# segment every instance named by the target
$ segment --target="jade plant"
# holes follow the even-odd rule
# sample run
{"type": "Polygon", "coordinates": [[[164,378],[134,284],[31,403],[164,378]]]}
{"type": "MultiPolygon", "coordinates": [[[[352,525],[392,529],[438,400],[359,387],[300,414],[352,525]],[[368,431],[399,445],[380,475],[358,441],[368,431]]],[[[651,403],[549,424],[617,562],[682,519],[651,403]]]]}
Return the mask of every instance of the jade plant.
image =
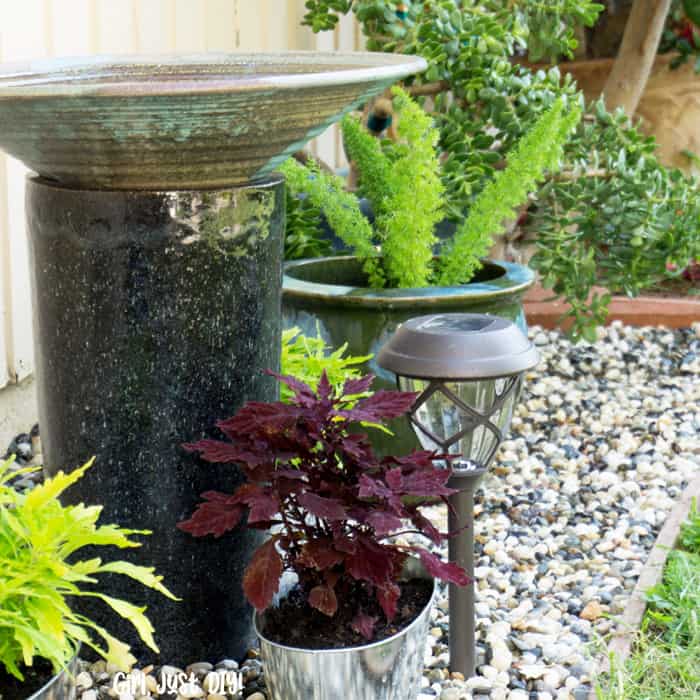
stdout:
{"type": "Polygon", "coordinates": [[[294,377],[274,375],[294,392],[292,403],[249,402],[234,416],[216,424],[229,440],[204,440],[184,446],[211,463],[237,463],[248,479],[232,493],[208,491],[191,518],[179,524],[181,529],[195,536],[220,536],[238,526],[247,513],[247,527],[272,531],[272,535],[255,553],[246,570],[243,583],[245,596],[259,612],[271,606],[284,571],[296,573],[302,598],[311,609],[328,618],[350,611],[349,619],[342,620],[361,639],[371,639],[377,622],[394,620],[401,592],[401,571],[407,556],[419,557],[427,571],[435,577],[461,585],[469,583],[466,573],[454,563],[447,563],[426,547],[393,538],[398,532],[416,531],[438,545],[444,537],[420,511],[437,497],[444,499],[454,491],[446,486],[448,471],[434,466],[435,453],[416,451],[403,457],[376,457],[365,435],[351,429],[361,423],[378,423],[404,414],[412,404],[416,394],[394,391],[379,391],[358,401],[356,397],[370,391],[373,376],[347,380],[339,390],[334,389],[324,372],[316,391],[294,377]]]}
{"type": "MultiPolygon", "coordinates": [[[[408,82],[407,88],[431,112],[438,130],[447,217],[459,225],[497,172],[507,165],[516,145],[559,99],[575,104],[581,96],[570,77],[563,79],[557,67],[535,70],[519,62],[527,53],[532,62],[550,57],[574,57],[577,27],[594,25],[603,5],[587,0],[487,0],[477,3],[460,0],[413,0],[399,4],[393,0],[308,0],[305,20],[315,32],[332,28],[342,13],[353,12],[362,28],[369,50],[421,55],[430,63],[427,71],[408,82]]],[[[536,236],[536,254],[530,263],[540,271],[544,285],[569,303],[574,334],[595,338],[595,326],[606,318],[607,295],[593,292],[598,285],[617,293],[633,295],[670,277],[679,276],[692,260],[700,257],[700,197],[695,180],[658,163],[653,140],[644,136],[623,113],[608,110],[601,101],[590,105],[565,146],[561,170],[548,172],[531,196],[532,204],[520,219],[522,227],[536,236]]]]}
{"type": "Polygon", "coordinates": [[[458,226],[452,239],[441,242],[438,255],[433,254],[437,243],[435,227],[444,216],[448,205],[437,146],[440,136],[430,116],[401,88],[393,88],[394,104],[398,120],[398,140],[380,142],[364,129],[355,117],[346,116],[341,124],[347,153],[358,170],[359,184],[358,195],[366,197],[371,203],[375,217],[373,226],[361,211],[357,195],[346,191],[344,181],[312,165],[304,165],[290,159],[281,168],[292,193],[304,192],[309,203],[322,211],[335,232],[361,260],[370,285],[374,287],[419,287],[435,284],[447,286],[468,283],[491,246],[493,235],[502,230],[505,220],[515,217],[515,208],[524,204],[545,173],[557,170],[563,147],[580,116],[578,101],[555,100],[509,154],[507,167],[495,173],[458,226]]]}
{"type": "Polygon", "coordinates": [[[114,546],[120,548],[139,547],[133,535],[149,534],[147,531],[121,528],[115,525],[97,525],[101,507],[80,505],[64,506],[57,499],[68,487],[78,481],[92,464],[92,460],[68,474],[60,472],[27,493],[21,493],[11,486],[11,480],[33,468],[13,469],[11,459],[0,464],[0,669],[22,681],[24,668],[31,667],[38,658],[48,660],[56,673],[65,667],[81,643],[123,670],[130,668],[136,660],[130,652],[130,647],[74,608],[72,603],[81,598],[96,598],[133,625],[143,642],[154,651],[158,651],[153,635],[153,627],[144,613],[145,608],[100,592],[97,577],[102,574],[124,575],[175,599],[151,568],[119,560],[102,561],[91,547],[114,546]]]}

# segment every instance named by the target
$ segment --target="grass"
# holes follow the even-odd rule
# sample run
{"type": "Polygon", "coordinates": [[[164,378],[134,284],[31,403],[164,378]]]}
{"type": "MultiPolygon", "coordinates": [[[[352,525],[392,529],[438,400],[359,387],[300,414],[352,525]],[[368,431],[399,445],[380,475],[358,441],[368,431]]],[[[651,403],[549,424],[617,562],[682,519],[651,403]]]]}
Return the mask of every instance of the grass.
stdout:
{"type": "Polygon", "coordinates": [[[648,608],[632,655],[622,667],[611,660],[611,670],[606,686],[597,688],[598,700],[700,700],[700,514],[694,502],[689,519],[682,527],[678,549],[670,553],[662,582],[647,592],[648,608]]]}

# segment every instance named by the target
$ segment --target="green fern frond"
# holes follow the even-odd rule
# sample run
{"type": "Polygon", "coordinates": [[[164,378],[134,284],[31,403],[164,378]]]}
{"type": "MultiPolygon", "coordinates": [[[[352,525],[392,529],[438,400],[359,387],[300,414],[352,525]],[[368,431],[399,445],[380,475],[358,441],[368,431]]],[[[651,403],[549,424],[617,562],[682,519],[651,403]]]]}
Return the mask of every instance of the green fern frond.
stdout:
{"type": "Polygon", "coordinates": [[[363,269],[368,276],[370,287],[384,287],[384,278],[378,260],[378,251],[373,242],[374,234],[372,227],[360,210],[358,201],[355,195],[344,190],[344,182],[341,178],[324,172],[312,161],[305,166],[290,158],[278,169],[284,174],[289,191],[294,194],[305,192],[312,204],[323,212],[331,227],[336,233],[355,253],[363,263],[363,269]]]}
{"type": "Polygon", "coordinates": [[[435,227],[443,216],[444,192],[437,149],[439,134],[430,116],[400,88],[393,88],[395,111],[399,118],[398,127],[399,142],[393,145],[389,192],[385,206],[377,217],[375,226],[381,232],[383,265],[389,282],[392,286],[405,287],[420,287],[428,285],[432,272],[433,246],[437,239],[434,233],[435,227]]]}
{"type": "MultiPolygon", "coordinates": [[[[341,123],[344,146],[349,160],[353,162],[357,170],[358,178],[358,195],[365,197],[371,202],[375,215],[379,215],[385,212],[390,195],[392,178],[392,165],[382,149],[380,141],[367,131],[356,116],[346,115],[341,123]]],[[[380,236],[382,232],[376,231],[380,236]]]]}
{"type": "Polygon", "coordinates": [[[526,202],[528,196],[548,171],[552,172],[558,169],[564,146],[569,136],[580,120],[582,110],[578,104],[567,109],[566,103],[560,98],[539,118],[532,128],[519,142],[507,158],[507,166],[488,183],[474,202],[465,220],[456,232],[453,240],[445,246],[442,252],[443,265],[439,277],[439,284],[446,286],[468,283],[476,270],[481,267],[481,258],[485,256],[492,244],[493,236],[503,230],[505,221],[513,217],[514,209],[526,202]]]}

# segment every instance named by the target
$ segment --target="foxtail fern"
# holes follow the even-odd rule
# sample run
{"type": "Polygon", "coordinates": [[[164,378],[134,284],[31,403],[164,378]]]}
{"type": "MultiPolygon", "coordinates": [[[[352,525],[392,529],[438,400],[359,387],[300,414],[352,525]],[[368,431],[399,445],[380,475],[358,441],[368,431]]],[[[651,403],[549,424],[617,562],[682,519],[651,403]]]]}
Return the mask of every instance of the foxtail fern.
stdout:
{"type": "Polygon", "coordinates": [[[383,287],[386,281],[377,261],[378,253],[373,241],[374,235],[372,227],[361,211],[356,196],[344,190],[344,182],[341,178],[321,171],[317,164],[312,161],[306,167],[290,157],[280,168],[286,179],[287,186],[292,193],[305,192],[313,206],[321,210],[330,225],[341,239],[348,245],[363,262],[363,268],[368,276],[370,285],[374,287],[383,287]]]}
{"type": "Polygon", "coordinates": [[[433,247],[436,240],[434,233],[435,227],[443,216],[443,198],[444,188],[441,178],[437,147],[439,132],[434,128],[432,118],[414,102],[399,88],[394,88],[395,108],[399,116],[398,133],[400,140],[392,149],[391,193],[386,202],[386,208],[377,217],[377,228],[383,232],[382,254],[388,279],[400,287],[420,287],[428,284],[432,273],[433,247]]]}
{"type": "Polygon", "coordinates": [[[518,143],[513,151],[508,155],[506,168],[495,175],[474,201],[463,223],[458,227],[453,240],[444,246],[439,284],[448,286],[467,283],[481,264],[481,258],[486,255],[492,244],[493,236],[503,230],[505,221],[513,217],[515,207],[523,204],[547,171],[553,172],[558,168],[564,145],[581,118],[581,108],[576,105],[567,110],[564,101],[560,98],[538,119],[532,128],[518,143]]]}
{"type": "Polygon", "coordinates": [[[371,201],[376,218],[375,230],[381,246],[382,264],[389,286],[402,287],[419,287],[428,285],[432,273],[433,247],[435,241],[434,228],[443,216],[443,199],[444,187],[441,180],[439,160],[436,149],[440,133],[433,126],[432,118],[400,88],[394,87],[394,108],[399,118],[398,127],[399,141],[386,147],[384,151],[377,140],[360,126],[356,119],[348,116],[343,122],[343,132],[349,158],[356,164],[359,175],[360,191],[371,201]]]}

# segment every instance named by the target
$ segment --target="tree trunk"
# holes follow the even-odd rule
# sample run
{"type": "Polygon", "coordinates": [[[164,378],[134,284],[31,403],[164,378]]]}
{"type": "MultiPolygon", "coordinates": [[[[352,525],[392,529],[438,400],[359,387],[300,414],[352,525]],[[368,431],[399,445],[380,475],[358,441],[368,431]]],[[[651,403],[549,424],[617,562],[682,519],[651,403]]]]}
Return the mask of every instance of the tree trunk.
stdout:
{"type": "Polygon", "coordinates": [[[671,0],[635,0],[624,34],[621,47],[603,92],[608,109],[613,110],[621,106],[629,116],[633,116],[646,85],[658,48],[667,15],[671,4],[671,0]]]}

